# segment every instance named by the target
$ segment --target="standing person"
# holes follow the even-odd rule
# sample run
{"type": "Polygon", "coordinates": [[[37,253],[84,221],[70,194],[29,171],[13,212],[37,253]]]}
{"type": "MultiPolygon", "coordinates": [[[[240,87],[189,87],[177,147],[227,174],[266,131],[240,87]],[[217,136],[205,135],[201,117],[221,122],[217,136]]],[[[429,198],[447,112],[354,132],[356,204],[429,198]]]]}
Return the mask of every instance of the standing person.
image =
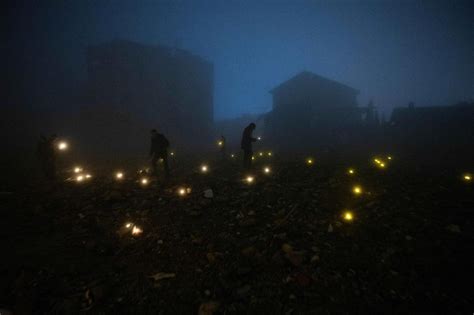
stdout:
{"type": "Polygon", "coordinates": [[[252,161],[252,157],[253,153],[252,148],[252,142],[258,141],[257,140],[257,139],[252,137],[252,133],[255,129],[256,127],[255,123],[250,123],[244,130],[242,135],[241,146],[242,150],[244,151],[243,162],[244,167],[246,170],[250,170],[252,161]]]}
{"type": "Polygon", "coordinates": [[[226,159],[226,140],[224,136],[222,134],[221,137],[218,143],[219,144],[221,156],[223,160],[226,159]]]}
{"type": "Polygon", "coordinates": [[[37,152],[38,158],[40,162],[41,168],[43,173],[48,180],[53,181],[56,179],[56,149],[55,147],[57,136],[53,135],[47,138],[41,134],[37,148],[37,152]]]}
{"type": "Polygon", "coordinates": [[[170,174],[168,162],[168,148],[170,144],[168,140],[164,135],[159,133],[154,129],[151,132],[151,143],[150,152],[152,173],[156,175],[157,173],[156,164],[159,159],[163,159],[164,170],[165,172],[165,178],[169,178],[170,174]]]}

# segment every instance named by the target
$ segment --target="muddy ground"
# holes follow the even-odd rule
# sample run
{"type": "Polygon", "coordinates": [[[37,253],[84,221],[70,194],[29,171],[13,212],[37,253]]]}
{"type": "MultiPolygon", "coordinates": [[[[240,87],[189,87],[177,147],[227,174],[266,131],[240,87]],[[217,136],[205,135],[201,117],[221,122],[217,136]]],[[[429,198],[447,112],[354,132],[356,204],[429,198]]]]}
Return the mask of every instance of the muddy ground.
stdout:
{"type": "Polygon", "coordinates": [[[473,237],[474,185],[461,179],[461,170],[454,166],[426,166],[394,156],[384,169],[377,167],[370,156],[349,162],[342,159],[316,159],[312,166],[305,163],[305,156],[281,158],[274,156],[257,157],[254,170],[255,182],[248,184],[237,160],[209,162],[209,173],[199,173],[200,158],[195,157],[172,164],[174,177],[168,183],[159,178],[142,187],[135,166],[123,167],[125,178],[117,182],[109,169],[94,169],[91,179],[80,182],[62,180],[74,174],[62,173],[59,183],[52,184],[24,179],[24,186],[1,192],[0,248],[0,308],[18,314],[70,314],[79,313],[102,314],[263,314],[336,314],[377,313],[470,314],[473,310],[473,237]],[[362,194],[356,197],[351,190],[356,183],[362,187],[362,194]],[[342,216],[346,209],[353,213],[353,221],[346,221],[342,216]],[[178,192],[179,187],[191,188],[191,192],[181,197],[178,192]],[[272,166],[270,175],[261,172],[264,165],[272,166]],[[133,227],[140,228],[143,233],[132,235],[133,227]],[[355,175],[347,174],[348,167],[355,168],[355,175]]]}

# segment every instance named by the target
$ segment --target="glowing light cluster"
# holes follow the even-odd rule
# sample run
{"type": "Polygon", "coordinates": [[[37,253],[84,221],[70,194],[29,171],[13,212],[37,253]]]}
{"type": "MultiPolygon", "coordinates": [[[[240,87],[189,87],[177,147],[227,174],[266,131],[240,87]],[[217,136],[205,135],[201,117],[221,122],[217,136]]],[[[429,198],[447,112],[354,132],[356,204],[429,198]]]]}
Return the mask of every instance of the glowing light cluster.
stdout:
{"type": "MultiPolygon", "coordinates": [[[[378,158],[374,158],[373,160],[376,165],[377,166],[382,169],[386,167],[387,162],[383,161],[383,160],[378,158]]],[[[389,155],[390,159],[391,161],[391,158],[389,155]]]]}
{"type": "Polygon", "coordinates": [[[92,178],[92,175],[88,174],[79,174],[75,177],[75,181],[78,182],[82,182],[91,178],[92,178]]]}
{"type": "Polygon", "coordinates": [[[141,228],[134,224],[130,222],[128,222],[125,224],[125,228],[130,231],[132,235],[137,236],[143,233],[143,230],[141,228]]]}
{"type": "Polygon", "coordinates": [[[180,187],[179,189],[178,187],[177,193],[179,196],[183,197],[191,193],[192,191],[190,187],[180,187]]]}
{"type": "Polygon", "coordinates": [[[83,168],[78,166],[77,165],[74,169],[74,173],[76,173],[77,174],[82,172],[83,170],[83,168]]]}

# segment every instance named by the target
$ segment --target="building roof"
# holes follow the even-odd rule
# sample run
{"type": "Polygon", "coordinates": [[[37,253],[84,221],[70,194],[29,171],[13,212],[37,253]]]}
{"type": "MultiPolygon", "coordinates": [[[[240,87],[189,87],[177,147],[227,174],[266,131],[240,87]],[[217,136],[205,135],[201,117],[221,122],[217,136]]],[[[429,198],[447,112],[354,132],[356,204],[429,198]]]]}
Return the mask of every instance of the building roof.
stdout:
{"type": "Polygon", "coordinates": [[[309,83],[316,86],[320,87],[333,88],[345,91],[349,93],[358,94],[360,90],[357,90],[344,84],[338,82],[315,74],[308,71],[303,71],[290,79],[282,83],[271,90],[270,91],[271,94],[274,94],[286,89],[291,89],[296,86],[301,84],[303,82],[309,83]]]}
{"type": "Polygon", "coordinates": [[[129,40],[123,39],[114,39],[109,41],[108,41],[97,44],[89,45],[88,48],[89,51],[132,51],[147,52],[153,54],[160,53],[158,54],[166,55],[171,57],[180,56],[189,58],[212,65],[212,63],[206,59],[200,56],[194,54],[189,51],[180,48],[174,47],[169,47],[161,45],[153,45],[145,44],[129,40]]]}

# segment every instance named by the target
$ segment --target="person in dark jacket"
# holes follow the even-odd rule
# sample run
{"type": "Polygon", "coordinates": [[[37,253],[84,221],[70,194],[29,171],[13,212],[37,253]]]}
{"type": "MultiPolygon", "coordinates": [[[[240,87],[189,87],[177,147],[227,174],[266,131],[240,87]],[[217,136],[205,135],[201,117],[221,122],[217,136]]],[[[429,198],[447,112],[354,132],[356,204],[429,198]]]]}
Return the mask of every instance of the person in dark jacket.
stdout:
{"type": "Polygon", "coordinates": [[[244,152],[243,159],[243,163],[244,167],[246,170],[250,170],[252,161],[253,150],[252,149],[252,143],[256,141],[257,141],[257,139],[252,137],[252,134],[256,127],[255,123],[250,123],[244,130],[242,136],[241,144],[241,148],[244,152]]]}
{"type": "Polygon", "coordinates": [[[41,134],[38,144],[37,149],[37,155],[40,162],[41,170],[42,168],[43,173],[48,180],[54,181],[56,177],[56,146],[55,148],[57,136],[53,135],[47,138],[41,134]]]}
{"type": "Polygon", "coordinates": [[[218,143],[220,150],[221,157],[224,161],[226,158],[226,140],[223,134],[218,142],[218,143]]]}
{"type": "Polygon", "coordinates": [[[156,175],[157,173],[156,165],[159,159],[162,159],[166,178],[169,178],[170,172],[168,162],[168,148],[170,144],[168,140],[164,135],[159,133],[154,129],[151,132],[151,141],[150,152],[152,173],[156,175]]]}

